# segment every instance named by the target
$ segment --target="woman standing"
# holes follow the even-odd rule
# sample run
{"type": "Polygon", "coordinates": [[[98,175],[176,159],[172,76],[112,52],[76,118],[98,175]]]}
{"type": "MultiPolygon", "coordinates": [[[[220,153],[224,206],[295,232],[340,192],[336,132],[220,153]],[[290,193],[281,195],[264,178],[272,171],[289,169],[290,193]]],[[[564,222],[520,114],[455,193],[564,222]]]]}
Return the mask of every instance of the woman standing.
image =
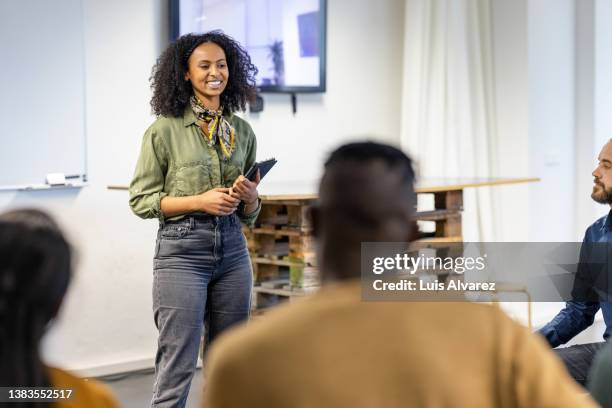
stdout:
{"type": "Polygon", "coordinates": [[[204,326],[206,345],[230,326],[245,321],[249,315],[252,280],[252,268],[240,222],[253,224],[260,208],[257,191],[259,175],[253,183],[242,176],[256,160],[256,138],[248,123],[232,113],[244,109],[247,101],[254,93],[256,69],[245,50],[230,37],[218,31],[199,35],[189,34],[181,37],[164,51],[154,67],[151,79],[153,92],[151,105],[158,118],[145,133],[142,148],[130,189],[130,205],[135,214],[143,218],[158,218],[160,222],[154,258],[153,308],[155,323],[159,331],[154,390],[152,407],[181,407],[185,405],[198,354],[201,334],[204,326]]]}

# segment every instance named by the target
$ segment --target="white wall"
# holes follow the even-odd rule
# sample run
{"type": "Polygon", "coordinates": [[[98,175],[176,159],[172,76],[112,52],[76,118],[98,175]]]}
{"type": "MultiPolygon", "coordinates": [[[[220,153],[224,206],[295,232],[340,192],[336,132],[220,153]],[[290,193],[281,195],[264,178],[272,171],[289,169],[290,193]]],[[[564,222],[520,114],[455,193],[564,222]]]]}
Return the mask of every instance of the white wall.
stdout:
{"type": "Polygon", "coordinates": [[[593,185],[593,179],[591,175],[597,155],[594,136],[595,128],[595,51],[596,47],[595,36],[595,0],[584,0],[576,3],[576,135],[575,142],[576,178],[575,194],[576,192],[575,227],[577,236],[583,235],[585,230],[593,221],[595,217],[596,206],[601,208],[590,197],[593,185]]]}
{"type": "Polygon", "coordinates": [[[327,92],[323,94],[302,94],[297,96],[297,115],[292,114],[289,95],[264,94],[265,109],[262,113],[246,115],[258,137],[259,158],[274,156],[280,161],[261,186],[263,192],[280,191],[287,181],[297,186],[309,185],[321,175],[323,161],[329,152],[341,143],[362,135],[370,135],[375,139],[398,145],[399,136],[403,35],[403,0],[384,0],[373,5],[369,0],[332,0],[328,2],[327,48],[327,92]]]}
{"type": "MultiPolygon", "coordinates": [[[[538,174],[530,174],[528,157],[525,153],[529,145],[528,120],[529,115],[528,94],[527,27],[527,0],[492,0],[491,8],[492,17],[496,128],[500,161],[497,170],[499,176],[510,177],[534,177],[538,174]]],[[[497,211],[503,214],[498,235],[502,241],[515,242],[523,242],[529,239],[530,216],[529,211],[529,185],[511,185],[495,188],[497,211]]]]}
{"type": "Polygon", "coordinates": [[[576,236],[574,224],[575,190],[575,171],[574,148],[576,109],[575,104],[575,0],[530,0],[528,4],[529,115],[529,150],[530,172],[542,178],[542,182],[532,187],[530,194],[530,212],[532,216],[532,222],[530,226],[530,239],[536,241],[580,241],[582,236],[576,236]]]}
{"type": "MultiPolygon", "coordinates": [[[[48,361],[91,375],[97,375],[152,366],[156,340],[151,308],[152,259],[156,226],[155,220],[143,221],[132,215],[129,209],[127,192],[106,190],[108,184],[127,184],[131,178],[143,132],[154,119],[150,114],[148,76],[166,35],[165,5],[163,0],[106,1],[84,0],[86,71],[86,121],[90,186],[79,191],[25,192],[0,192],[0,209],[25,205],[35,205],[48,209],[58,217],[78,251],[78,263],[75,278],[57,324],[46,340],[44,351],[48,361]]],[[[292,116],[289,95],[265,95],[266,109],[260,114],[247,116],[258,136],[260,158],[275,155],[280,163],[266,179],[268,188],[284,186],[295,180],[314,182],[321,173],[322,162],[329,150],[356,135],[372,134],[385,141],[398,144],[399,111],[403,22],[403,0],[393,0],[377,3],[376,8],[367,0],[330,0],[328,7],[328,92],[322,95],[298,95],[298,115],[292,116]]]]}

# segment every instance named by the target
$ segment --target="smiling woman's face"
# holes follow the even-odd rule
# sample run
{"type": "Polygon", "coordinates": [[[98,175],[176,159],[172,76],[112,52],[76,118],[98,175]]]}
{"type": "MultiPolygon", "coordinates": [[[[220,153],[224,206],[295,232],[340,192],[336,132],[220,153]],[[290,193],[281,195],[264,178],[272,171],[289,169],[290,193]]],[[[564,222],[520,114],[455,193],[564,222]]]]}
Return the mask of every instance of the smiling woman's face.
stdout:
{"type": "Polygon", "coordinates": [[[185,79],[190,81],[195,94],[206,107],[213,109],[218,109],[220,102],[220,96],[226,87],[229,76],[229,70],[227,65],[226,56],[222,48],[215,43],[210,42],[201,44],[195,48],[188,60],[188,70],[185,75],[185,79]]]}

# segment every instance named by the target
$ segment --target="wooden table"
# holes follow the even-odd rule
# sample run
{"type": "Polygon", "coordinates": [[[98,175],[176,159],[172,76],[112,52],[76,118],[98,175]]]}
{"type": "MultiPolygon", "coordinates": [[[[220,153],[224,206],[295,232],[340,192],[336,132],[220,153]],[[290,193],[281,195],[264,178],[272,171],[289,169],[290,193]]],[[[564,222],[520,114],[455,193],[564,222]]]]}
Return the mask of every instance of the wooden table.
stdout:
{"type": "MultiPolygon", "coordinates": [[[[308,209],[318,198],[312,183],[293,183],[290,185],[262,186],[262,209],[254,228],[244,228],[254,269],[254,308],[266,308],[272,306],[282,298],[294,299],[304,296],[317,287],[310,282],[304,283],[304,275],[311,277],[317,273],[316,259],[312,241],[311,228],[307,215],[308,209]]],[[[420,211],[415,214],[416,220],[435,222],[435,231],[420,233],[420,242],[459,242],[463,241],[462,230],[463,191],[468,188],[476,188],[527,183],[541,181],[537,178],[444,178],[442,179],[426,179],[418,182],[415,190],[418,195],[433,194],[434,208],[427,211],[420,211]]],[[[112,190],[127,190],[128,186],[107,186],[112,190]]]]}
{"type": "MultiPolygon", "coordinates": [[[[254,228],[245,230],[253,263],[256,285],[254,289],[254,307],[266,307],[274,303],[268,300],[283,297],[295,298],[303,296],[314,287],[309,284],[301,284],[293,274],[299,274],[300,267],[311,274],[316,272],[316,262],[311,234],[311,228],[306,216],[309,207],[315,203],[318,198],[316,193],[300,190],[300,186],[292,185],[293,193],[273,194],[261,194],[262,210],[254,228]]],[[[462,230],[463,191],[468,188],[475,188],[536,182],[539,178],[500,178],[474,179],[428,179],[418,183],[415,190],[418,195],[433,194],[434,208],[427,211],[420,211],[415,214],[416,220],[435,222],[434,232],[421,232],[419,241],[424,243],[447,242],[459,242],[463,241],[462,230]]]]}
{"type": "MultiPolygon", "coordinates": [[[[434,194],[434,209],[429,211],[423,211],[415,213],[415,219],[423,221],[436,221],[436,234],[423,235],[423,239],[440,240],[447,241],[462,241],[461,213],[463,209],[463,190],[469,188],[490,187],[495,186],[539,182],[539,178],[445,178],[441,179],[426,179],[418,183],[415,190],[416,194],[434,194]]],[[[261,194],[262,204],[267,205],[284,202],[290,203],[294,205],[310,205],[316,201],[318,197],[317,193],[299,191],[303,186],[298,185],[295,189],[299,192],[278,194],[261,194]]]]}

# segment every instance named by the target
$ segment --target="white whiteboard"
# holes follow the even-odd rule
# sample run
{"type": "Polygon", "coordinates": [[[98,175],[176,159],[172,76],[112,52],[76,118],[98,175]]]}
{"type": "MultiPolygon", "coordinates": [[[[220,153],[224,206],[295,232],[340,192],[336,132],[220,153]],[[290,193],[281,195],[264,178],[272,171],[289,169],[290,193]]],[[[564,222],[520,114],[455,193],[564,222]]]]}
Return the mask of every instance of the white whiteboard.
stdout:
{"type": "Polygon", "coordinates": [[[55,172],[82,176],[72,181],[81,181],[86,172],[85,99],[83,12],[81,0],[0,0],[0,186],[20,186],[44,183],[46,174],[55,172]]]}

